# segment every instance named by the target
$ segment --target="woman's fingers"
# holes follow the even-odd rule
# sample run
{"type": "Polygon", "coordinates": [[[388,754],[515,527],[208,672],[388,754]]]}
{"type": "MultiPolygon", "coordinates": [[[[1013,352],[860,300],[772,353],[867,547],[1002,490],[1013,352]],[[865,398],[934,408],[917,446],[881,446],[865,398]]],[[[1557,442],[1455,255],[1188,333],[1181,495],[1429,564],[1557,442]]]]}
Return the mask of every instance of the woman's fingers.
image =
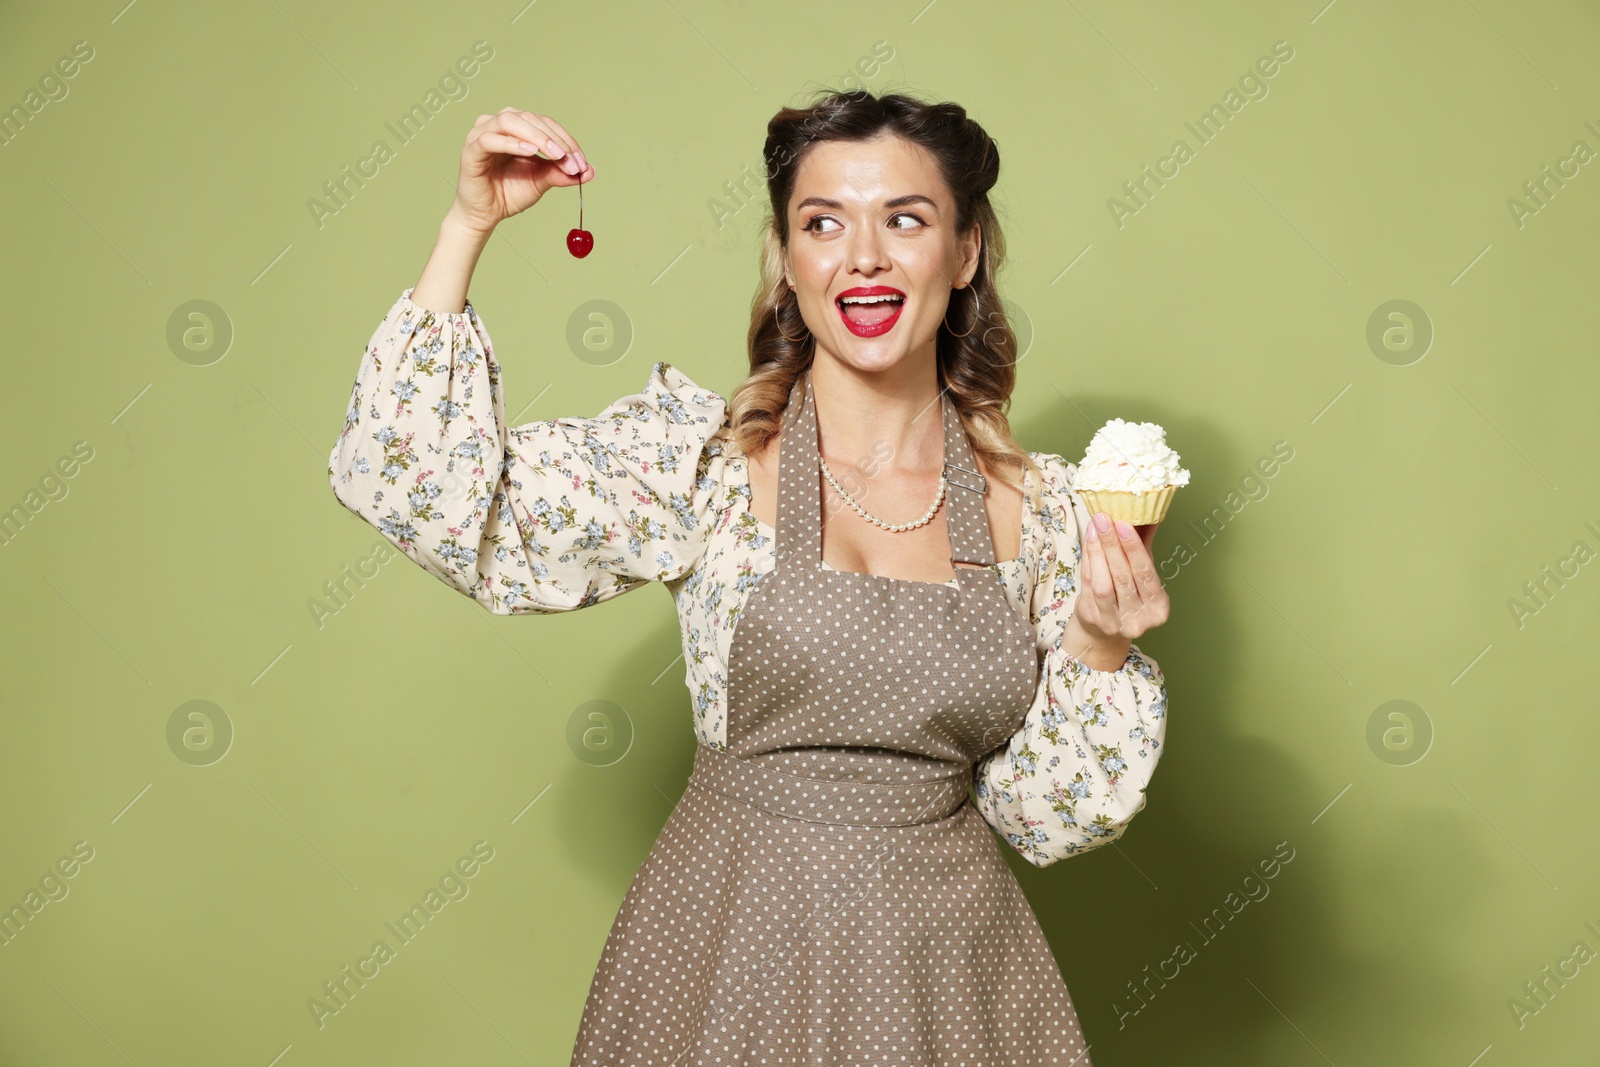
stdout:
{"type": "Polygon", "coordinates": [[[1149,540],[1144,527],[1134,527],[1136,536],[1123,542],[1128,556],[1135,586],[1146,609],[1161,617],[1152,619],[1152,626],[1165,621],[1166,592],[1161,584],[1149,547],[1149,540]]]}
{"type": "Polygon", "coordinates": [[[502,113],[518,118],[543,131],[546,141],[554,141],[554,147],[550,148],[552,158],[562,158],[571,153],[576,153],[576,146],[569,135],[553,119],[548,116],[521,109],[507,107],[502,113]]]}
{"type": "Polygon", "coordinates": [[[568,175],[577,176],[581,169],[568,148],[541,116],[507,107],[499,113],[488,129],[510,135],[532,144],[561,170],[568,175]]]}
{"type": "Polygon", "coordinates": [[[528,129],[513,126],[503,121],[502,116],[496,115],[474,125],[464,148],[464,157],[471,157],[481,172],[486,173],[492,168],[494,155],[504,153],[530,158],[541,149],[542,137],[528,129]],[[531,151],[521,147],[523,142],[531,142],[536,147],[531,151]]]}
{"type": "Polygon", "coordinates": [[[1118,622],[1138,611],[1140,600],[1128,554],[1128,545],[1130,541],[1137,543],[1137,538],[1128,524],[1120,519],[1113,523],[1106,515],[1107,525],[1111,525],[1111,530],[1101,530],[1102,547],[1118,598],[1119,610],[1118,622]]]}
{"type": "Polygon", "coordinates": [[[548,116],[540,116],[563,140],[566,145],[575,153],[580,167],[587,168],[588,164],[584,153],[581,147],[559,122],[548,116]]]}
{"type": "Polygon", "coordinates": [[[1166,622],[1170,612],[1168,595],[1161,583],[1145,538],[1140,530],[1120,520],[1113,523],[1104,513],[1098,513],[1091,521],[1084,548],[1086,579],[1093,587],[1098,615],[1097,626],[1102,632],[1137,638],[1149,629],[1166,622]],[[1100,531],[1101,519],[1112,528],[1108,531],[1100,531]],[[1109,598],[1105,594],[1108,586],[1111,591],[1109,598]]]}
{"type": "Polygon", "coordinates": [[[550,164],[548,179],[553,185],[569,185],[594,179],[594,168],[587,163],[576,143],[560,124],[549,117],[507,106],[497,113],[479,115],[468,139],[468,150],[477,154],[477,165],[486,172],[493,154],[509,154],[531,159],[541,156],[550,164]],[[531,150],[519,146],[508,151],[505,140],[484,141],[484,136],[490,133],[499,134],[514,141],[533,145],[531,150]],[[574,179],[562,182],[562,177],[574,179]]]}
{"type": "Polygon", "coordinates": [[[1095,626],[1105,633],[1115,632],[1119,614],[1115,587],[1106,558],[1106,551],[1095,522],[1091,517],[1090,528],[1085,539],[1083,557],[1087,573],[1084,577],[1084,583],[1093,595],[1096,613],[1095,626]]]}
{"type": "Polygon", "coordinates": [[[515,136],[491,131],[482,133],[477,138],[483,148],[493,152],[517,156],[530,157],[539,151],[537,147],[515,136]]]}
{"type": "Polygon", "coordinates": [[[1105,512],[1096,512],[1085,525],[1081,557],[1080,592],[1074,608],[1081,624],[1102,634],[1135,638],[1168,620],[1169,598],[1160,582],[1149,547],[1153,528],[1140,529],[1120,520],[1113,522],[1105,512]]]}
{"type": "Polygon", "coordinates": [[[562,170],[572,176],[579,177],[588,169],[575,141],[557,121],[547,116],[527,111],[512,109],[511,113],[541,131],[544,137],[542,141],[534,140],[552,159],[557,161],[562,170]]]}

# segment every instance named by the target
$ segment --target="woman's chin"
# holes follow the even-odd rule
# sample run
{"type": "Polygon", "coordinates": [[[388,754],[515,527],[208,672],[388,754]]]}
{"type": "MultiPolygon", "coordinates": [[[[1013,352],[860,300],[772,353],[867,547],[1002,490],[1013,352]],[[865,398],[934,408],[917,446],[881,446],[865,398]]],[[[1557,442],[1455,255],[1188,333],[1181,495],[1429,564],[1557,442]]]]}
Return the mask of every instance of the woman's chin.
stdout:
{"type": "Polygon", "coordinates": [[[888,338],[867,339],[845,337],[823,347],[835,361],[863,374],[880,374],[898,369],[914,361],[903,345],[888,338]]]}

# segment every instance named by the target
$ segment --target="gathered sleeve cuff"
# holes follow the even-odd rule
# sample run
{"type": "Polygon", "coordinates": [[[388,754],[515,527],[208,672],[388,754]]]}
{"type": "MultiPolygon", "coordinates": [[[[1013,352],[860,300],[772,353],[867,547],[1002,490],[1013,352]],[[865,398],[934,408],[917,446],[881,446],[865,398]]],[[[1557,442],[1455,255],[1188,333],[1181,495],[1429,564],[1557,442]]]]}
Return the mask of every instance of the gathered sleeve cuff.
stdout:
{"type": "Polygon", "coordinates": [[[1033,454],[1045,477],[1042,507],[1035,517],[1045,528],[1030,611],[1041,661],[1039,687],[1022,725],[1003,745],[976,763],[974,789],[978,809],[988,823],[1036,867],[1116,841],[1145,803],[1145,792],[1161,752],[1166,727],[1166,688],[1160,666],[1133,643],[1122,666],[1111,671],[1092,669],[1064,649],[1062,637],[1077,594],[1082,538],[1091,513],[1071,485],[1076,467],[1055,454],[1033,454]]]}
{"type": "Polygon", "coordinates": [[[665,361],[655,362],[641,390],[618,399],[592,418],[570,416],[506,426],[500,368],[487,330],[469,300],[461,313],[437,313],[414,304],[406,288],[371,337],[359,366],[342,429],[330,453],[328,475],[335,497],[431,574],[496,614],[549,613],[592,606],[650,582],[680,578],[700,560],[711,531],[726,450],[711,441],[725,425],[727,403],[665,361]]]}

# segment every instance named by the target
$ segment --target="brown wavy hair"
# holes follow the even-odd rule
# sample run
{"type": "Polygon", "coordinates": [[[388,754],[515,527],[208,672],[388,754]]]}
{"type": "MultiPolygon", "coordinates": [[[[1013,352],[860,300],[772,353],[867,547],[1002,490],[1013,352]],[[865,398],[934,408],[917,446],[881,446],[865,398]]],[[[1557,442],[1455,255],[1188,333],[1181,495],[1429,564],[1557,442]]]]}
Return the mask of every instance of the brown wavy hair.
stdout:
{"type": "Polygon", "coordinates": [[[1013,439],[1006,413],[1015,381],[1017,339],[1006,318],[995,279],[1006,256],[1004,238],[988,194],[999,176],[999,149],[989,134],[956,103],[922,101],[900,93],[876,96],[865,90],[840,92],[822,88],[822,98],[803,108],[784,107],[769,121],[764,149],[769,199],[760,260],[760,283],[753,299],[748,341],[750,373],[730,397],[729,414],[732,439],[746,454],[758,452],[777,434],[793,383],[813,363],[815,338],[805,327],[797,298],[784,281],[783,254],[791,237],[787,210],[799,169],[811,146],[827,141],[862,142],[892,133],[928,151],[954,197],[958,233],[980,226],[979,264],[968,289],[977,299],[977,317],[971,299],[953,299],[936,339],[938,383],[948,392],[978,457],[1000,480],[1021,489],[1020,469],[1032,471],[1031,501],[1038,506],[1043,476],[1032,459],[1013,439]],[[950,318],[972,326],[963,337],[949,331],[950,318]]]}

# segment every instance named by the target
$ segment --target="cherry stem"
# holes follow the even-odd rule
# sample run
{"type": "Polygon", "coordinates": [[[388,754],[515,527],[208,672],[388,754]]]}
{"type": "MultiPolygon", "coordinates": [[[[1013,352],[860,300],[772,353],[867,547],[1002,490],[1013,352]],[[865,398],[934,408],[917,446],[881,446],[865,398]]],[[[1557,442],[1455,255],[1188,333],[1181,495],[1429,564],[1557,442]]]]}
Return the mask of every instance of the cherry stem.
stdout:
{"type": "Polygon", "coordinates": [[[582,229],[582,217],[583,213],[582,200],[582,184],[583,184],[580,171],[579,198],[580,196],[580,216],[579,229],[582,229]]]}

